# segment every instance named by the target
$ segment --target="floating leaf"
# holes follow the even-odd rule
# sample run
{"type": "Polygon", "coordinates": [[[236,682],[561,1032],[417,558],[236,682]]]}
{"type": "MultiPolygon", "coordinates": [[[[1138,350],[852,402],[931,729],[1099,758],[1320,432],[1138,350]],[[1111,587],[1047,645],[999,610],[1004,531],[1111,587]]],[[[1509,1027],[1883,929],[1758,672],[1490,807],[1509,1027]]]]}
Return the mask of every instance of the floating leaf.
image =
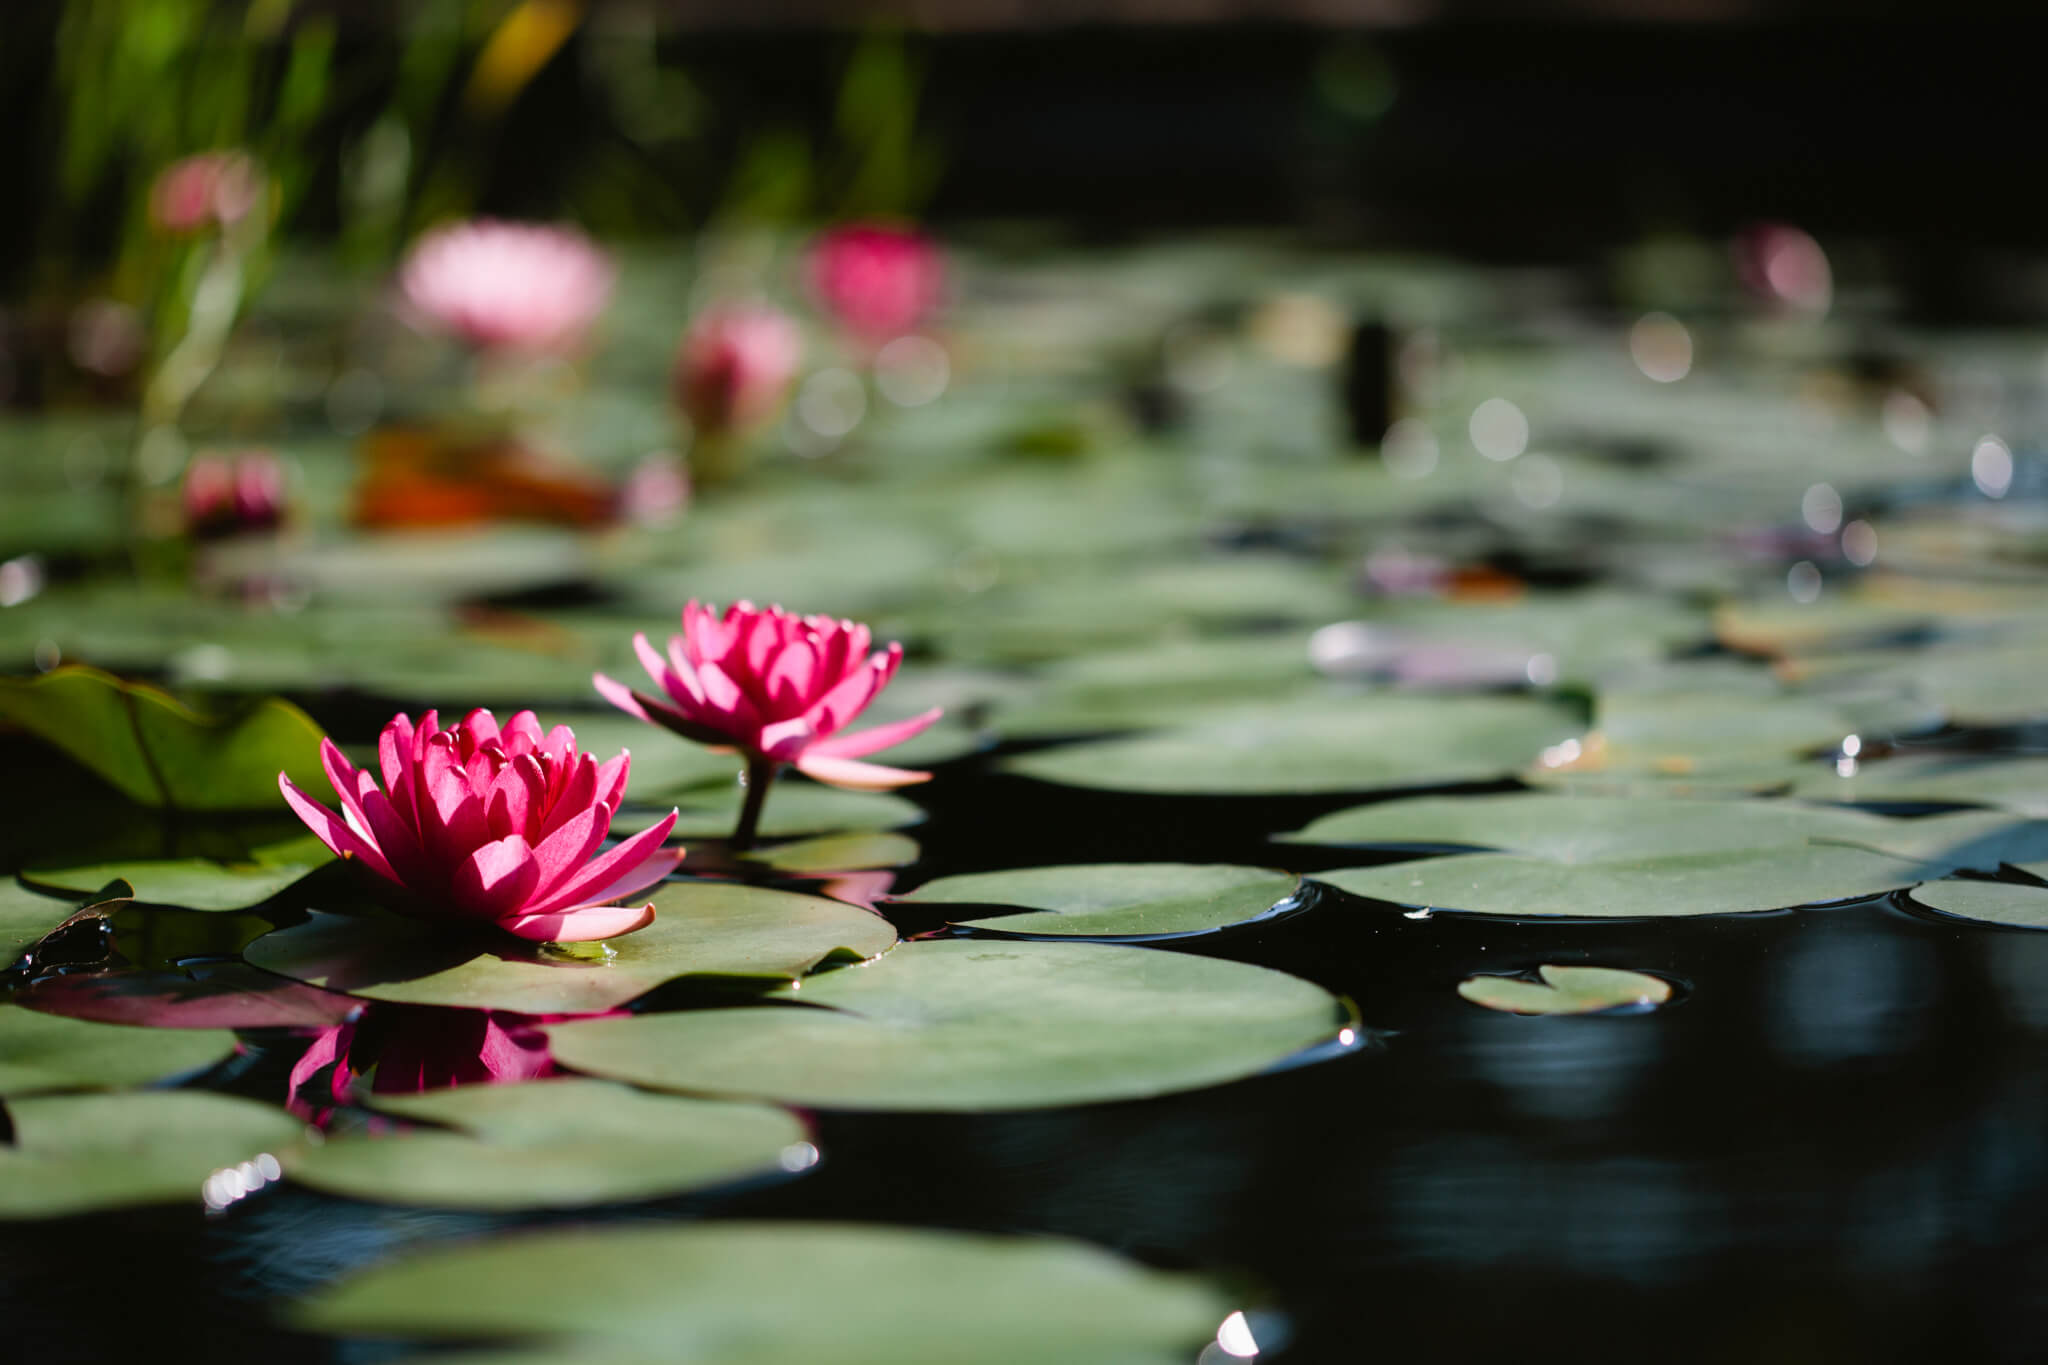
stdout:
{"type": "Polygon", "coordinates": [[[916,861],[920,853],[918,843],[900,834],[875,832],[825,836],[777,845],[748,854],[747,859],[786,873],[819,874],[906,866],[916,861]]]}
{"type": "Polygon", "coordinates": [[[805,1138],[804,1126],[786,1110],[772,1106],[647,1094],[614,1083],[584,1079],[554,1079],[502,1085],[472,1085],[408,1096],[374,1096],[373,1107],[409,1119],[447,1126],[328,1139],[283,1153],[284,1170],[296,1180],[323,1191],[371,1201],[480,1209],[564,1207],[645,1199],[728,1182],[780,1169],[784,1152],[805,1138]]]}
{"type": "Polygon", "coordinates": [[[1583,729],[1573,707],[1533,698],[1446,698],[1370,694],[1356,699],[1279,707],[1242,708],[1199,725],[1145,736],[1053,747],[1008,759],[1003,768],[1047,781],[1122,791],[1228,793],[1242,794],[1354,790],[1443,785],[1502,777],[1532,760],[1539,751],[1583,729]]]}
{"type": "Polygon", "coordinates": [[[1946,915],[1979,922],[2035,929],[2048,929],[2048,887],[1991,881],[1951,880],[1930,882],[1912,889],[1911,897],[1915,902],[1946,915]]]}
{"type": "Polygon", "coordinates": [[[13,1145],[0,1145],[0,1218],[44,1218],[129,1205],[174,1201],[199,1206],[202,1183],[217,1169],[234,1166],[299,1140],[304,1127],[275,1107],[210,1092],[172,1090],[122,1094],[9,1099],[6,1107],[16,1132],[13,1145]]]}
{"type": "Polygon", "coordinates": [[[59,749],[140,805],[192,811],[262,810],[278,805],[277,775],[282,770],[303,785],[317,784],[322,776],[317,752],[322,732],[301,710],[277,698],[262,700],[233,720],[208,721],[158,689],[122,681],[96,669],[69,665],[31,679],[0,678],[0,720],[18,726],[59,749]]]}
{"type": "Polygon", "coordinates": [[[1476,975],[1460,981],[1457,993],[1468,1001],[1503,1012],[1531,1015],[1585,1014],[1634,1006],[1656,1006],[1670,1000],[1670,983],[1656,976],[1610,968],[1548,965],[1537,967],[1540,983],[1509,976],[1476,975]]]}
{"type": "Polygon", "coordinates": [[[1353,807],[1321,818],[1283,839],[1298,843],[1406,848],[1484,848],[1527,854],[1561,862],[1586,862],[1604,858],[1737,851],[1828,838],[1877,843],[1906,824],[1864,813],[1778,801],[1669,799],[1654,801],[1544,793],[1507,793],[1464,797],[1421,797],[1353,807]]]}
{"type": "Polygon", "coordinates": [[[1563,917],[1653,917],[1753,912],[1872,895],[1913,884],[1935,874],[1920,864],[1853,847],[1793,844],[1770,848],[1610,859],[1573,864],[1514,854],[1470,854],[1316,873],[1315,878],[1353,894],[1409,906],[1526,918],[1563,917]]]}
{"type": "Polygon", "coordinates": [[[1142,948],[1091,944],[950,940],[906,943],[878,961],[823,974],[777,996],[787,1002],[566,1023],[548,1029],[556,1059],[575,1069],[659,1088],[769,1098],[806,1107],[970,1111],[1045,1107],[1151,1095],[1215,1084],[1255,1072],[1336,1034],[1345,1014],[1338,1001],[1316,986],[1283,974],[1238,963],[1142,948]]]}
{"type": "Polygon", "coordinates": [[[11,965],[23,953],[66,919],[74,908],[20,886],[10,879],[0,879],[0,967],[11,965]]]}
{"type": "Polygon", "coordinates": [[[2034,820],[1994,811],[1962,811],[1907,819],[1887,820],[1875,831],[1855,837],[1830,837],[1828,842],[1844,842],[1920,862],[1930,869],[1927,878],[1962,869],[1990,872],[2007,863],[2019,864],[2048,856],[2048,820],[2034,820]]]}
{"type": "Polygon", "coordinates": [[[1039,912],[955,921],[968,927],[1023,934],[1084,937],[1103,936],[1130,937],[1195,933],[1257,917],[1295,894],[1299,884],[1293,875],[1255,867],[1158,863],[1039,867],[939,878],[897,899],[918,904],[1019,906],[1039,912]]]}
{"type": "Polygon", "coordinates": [[[33,887],[61,894],[88,893],[116,879],[131,883],[136,901],[206,911],[229,911],[262,904],[305,877],[322,862],[330,860],[322,847],[321,858],[277,863],[222,863],[207,859],[104,863],[82,867],[22,872],[21,879],[33,887]]]}
{"type": "Polygon", "coordinates": [[[1803,771],[1794,794],[1810,799],[1837,802],[1949,803],[1995,807],[2038,818],[2048,817],[2048,757],[1989,757],[1971,752],[1922,755],[1903,755],[1852,764],[1846,774],[1831,765],[1803,771]]]}
{"type": "Polygon", "coordinates": [[[467,1339],[545,1338],[592,1343],[597,1351],[643,1349],[656,1359],[693,1365],[758,1365],[770,1361],[831,1361],[838,1365],[939,1361],[954,1365],[1063,1365],[1082,1360],[1152,1365],[1188,1359],[1230,1309],[1230,1303],[1199,1278],[1148,1270],[1100,1249],[1064,1240],[858,1225],[714,1222],[683,1226],[625,1226],[515,1234],[479,1244],[444,1246],[406,1255],[318,1292],[293,1314],[297,1327],[336,1334],[467,1339]],[[914,1285],[918,1311],[905,1312],[903,1293],[914,1285]]]}
{"type": "Polygon", "coordinates": [[[1743,772],[1811,751],[1831,749],[1851,734],[1866,740],[1929,730],[1942,722],[1939,710],[1894,695],[1846,700],[1790,693],[1762,697],[1718,689],[1693,693],[1660,689],[1636,691],[1604,690],[1597,705],[1595,732],[1566,766],[1582,772],[1690,776],[1743,772]]]}
{"type": "MultiPolygon", "coordinates": [[[[923,821],[925,812],[911,801],[889,793],[842,790],[784,777],[778,780],[766,802],[758,833],[766,837],[779,838],[826,833],[892,829],[923,821]]],[[[736,824],[744,793],[736,782],[683,794],[676,798],[680,815],[674,830],[676,837],[718,837],[730,834],[736,824]]],[[[667,814],[667,810],[626,807],[610,827],[616,836],[644,829],[667,814]]]]}
{"type": "Polygon", "coordinates": [[[127,1027],[51,1015],[13,1005],[0,1005],[0,1096],[83,1088],[112,1089],[141,1085],[209,1065],[231,1054],[237,1045],[234,1034],[220,1030],[165,1030],[127,1027]]]}
{"type": "Polygon", "coordinates": [[[250,963],[334,991],[394,1002],[509,1010],[532,1014],[601,1012],[618,1006],[673,978],[700,973],[792,981],[835,954],[866,958],[885,951],[896,941],[889,923],[868,911],[833,900],[728,883],[685,881],[664,884],[651,897],[657,913],[650,927],[600,945],[579,945],[582,956],[539,950],[501,935],[448,933],[442,927],[392,916],[315,913],[307,923],[258,938],[245,952],[250,963]]]}

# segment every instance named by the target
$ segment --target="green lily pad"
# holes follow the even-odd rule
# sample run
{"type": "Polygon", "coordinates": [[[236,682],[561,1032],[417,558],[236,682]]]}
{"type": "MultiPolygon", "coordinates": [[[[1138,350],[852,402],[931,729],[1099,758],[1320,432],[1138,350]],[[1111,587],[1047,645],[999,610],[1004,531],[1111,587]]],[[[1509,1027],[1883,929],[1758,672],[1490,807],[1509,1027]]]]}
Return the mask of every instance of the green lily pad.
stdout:
{"type": "Polygon", "coordinates": [[[1002,768],[1053,783],[1126,791],[1244,794],[1356,790],[1443,785],[1497,778],[1515,771],[1544,748],[1583,730],[1575,709],[1562,703],[1531,698],[1442,698],[1400,695],[1369,695],[1343,701],[1243,708],[1196,726],[1130,738],[1053,747],[1007,759],[1002,768]]]}
{"type": "Polygon", "coordinates": [[[136,901],[207,911],[229,911],[261,904],[302,879],[322,863],[331,860],[324,847],[314,844],[320,856],[302,861],[239,863],[229,864],[206,859],[105,863],[65,869],[27,871],[21,874],[23,882],[60,894],[89,893],[117,879],[131,883],[136,901]]]}
{"type": "Polygon", "coordinates": [[[1545,964],[1537,968],[1540,983],[1509,976],[1476,975],[1460,981],[1457,993],[1466,1000],[1498,1011],[1529,1015],[1585,1014],[1632,1006],[1656,1006],[1670,1000],[1671,984],[1656,976],[1610,968],[1545,964]]]}
{"type": "Polygon", "coordinates": [[[1914,888],[1910,894],[1913,901],[1943,914],[1978,922],[2035,929],[2048,929],[2048,887],[1989,881],[1952,880],[1929,882],[1914,888]]]}
{"type": "Polygon", "coordinates": [[[296,1327],[341,1335],[590,1342],[603,1359],[629,1359],[636,1348],[679,1365],[765,1365],[772,1361],[830,1361],[837,1365],[898,1365],[913,1361],[944,1361],[951,1365],[1064,1365],[1076,1361],[1152,1365],[1189,1359],[1233,1306],[1203,1279],[1148,1270],[1100,1249],[1064,1240],[847,1224],[709,1222],[685,1226],[622,1226],[527,1233],[406,1254],[314,1294],[291,1314],[296,1327]],[[903,1311],[907,1286],[916,1287],[917,1312],[903,1311]]]}
{"type": "Polygon", "coordinates": [[[918,904],[1021,906],[1038,912],[954,921],[967,927],[1033,935],[1088,937],[1133,937],[1203,932],[1259,916],[1294,894],[1300,884],[1295,876],[1257,867],[1156,863],[1036,867],[936,879],[897,899],[918,904]]]}
{"type": "Polygon", "coordinates": [[[748,854],[747,859],[786,873],[817,874],[907,866],[918,859],[921,850],[915,841],[898,833],[871,832],[824,836],[777,845],[748,854]]]}
{"type": "MultiPolygon", "coordinates": [[[[767,799],[757,832],[763,836],[773,838],[854,831],[889,830],[923,821],[924,810],[902,797],[884,792],[852,791],[784,778],[779,778],[767,799]]],[[[673,832],[679,837],[719,837],[730,834],[738,819],[744,793],[736,782],[680,794],[675,798],[680,815],[673,832]]],[[[611,827],[620,836],[644,828],[668,812],[628,809],[622,810],[611,827]]]]}
{"type": "Polygon", "coordinates": [[[786,1151],[797,1150],[790,1162],[815,1159],[801,1147],[806,1131],[791,1112],[774,1106],[649,1094],[604,1081],[571,1078],[500,1085],[473,1085],[409,1096],[374,1096],[373,1107],[398,1116],[447,1126],[373,1135],[357,1134],[293,1148],[281,1156],[285,1172],[301,1183],[336,1194],[377,1202],[498,1210],[574,1206],[645,1199],[716,1185],[780,1169],[786,1151]]]}
{"type": "Polygon", "coordinates": [[[1974,754],[1903,755],[1857,763],[1846,776],[1829,766],[1804,772],[1793,792],[1804,798],[1847,803],[1888,802],[1952,803],[1995,807],[2038,818],[2048,818],[2048,757],[1990,757],[1974,754]]]}
{"type": "Polygon", "coordinates": [[[1828,838],[1875,844],[1909,824],[1868,814],[1778,801],[1665,799],[1655,801],[1531,792],[1449,798],[1423,797],[1364,805],[1327,815],[1283,839],[1289,842],[1403,848],[1484,848],[1576,863],[1616,857],[1737,851],[1828,838]]]}
{"type": "Polygon", "coordinates": [[[20,886],[10,879],[0,879],[0,967],[11,965],[21,954],[66,919],[75,907],[55,903],[49,897],[20,886]]]}
{"type": "Polygon", "coordinates": [[[1597,707],[1596,732],[1576,765],[1584,770],[1610,774],[1653,773],[1684,776],[1746,770],[1811,751],[1830,749],[1852,734],[1866,740],[1924,731],[1942,723],[1940,710],[1900,697],[1885,696],[1846,700],[1792,693],[1770,696],[1734,694],[1722,689],[1692,693],[1658,689],[1641,691],[1603,690],[1597,707]]]}
{"type": "Polygon", "coordinates": [[[1276,693],[1315,686],[1318,678],[1308,656],[1308,636],[1297,631],[1209,640],[1173,641],[1139,648],[1098,651],[1051,665],[1039,675],[1040,686],[997,708],[994,725],[1006,738],[1152,728],[1190,708],[1267,699],[1276,693]]]}
{"type": "Polygon", "coordinates": [[[1214,1084],[1253,1073],[1338,1033],[1346,1012],[1336,999],[1312,984],[1265,968],[1144,948],[1093,944],[950,940],[906,943],[877,961],[824,974],[782,991],[764,1005],[564,1023],[548,1029],[556,1060],[574,1069],[659,1088],[764,1098],[819,1108],[978,1111],[1056,1106],[1153,1095],[1214,1084]]]}
{"type": "Polygon", "coordinates": [[[1962,869],[1991,872],[2006,863],[2021,864],[2048,856],[2048,820],[2035,820],[1998,811],[1959,811],[1907,819],[1885,820],[1878,829],[1860,836],[1830,836],[1828,842],[1844,842],[1916,861],[1943,874],[1962,869]]]}
{"type": "Polygon", "coordinates": [[[317,784],[322,776],[317,751],[322,732],[301,710],[279,699],[262,700],[233,720],[209,721],[158,689],[124,682],[98,670],[71,665],[31,679],[0,678],[0,720],[17,726],[58,748],[142,806],[193,811],[263,810],[278,805],[277,776],[281,770],[303,785],[317,784]]]}
{"type": "Polygon", "coordinates": [[[1525,918],[1570,917],[1648,917],[1744,913],[1871,895],[1908,886],[1937,874],[1918,863],[1848,846],[1788,844],[1776,847],[1561,863],[1525,855],[1481,853],[1315,873],[1315,878],[1353,894],[1409,906],[1525,918]]]}
{"type": "Polygon", "coordinates": [[[138,1204],[180,1202],[198,1207],[203,1183],[214,1172],[282,1149],[302,1138],[303,1126],[277,1108],[244,1099],[197,1091],[168,1091],[10,1099],[6,1108],[16,1130],[13,1145],[0,1145],[0,1218],[46,1218],[138,1204]]]}
{"type": "Polygon", "coordinates": [[[665,883],[651,897],[657,917],[645,930],[549,956],[512,938],[481,931],[454,933],[424,922],[383,915],[314,914],[305,924],[262,936],[244,954],[253,965],[329,989],[384,1001],[508,1010],[534,1014],[603,1012],[679,976],[708,974],[791,981],[833,957],[871,958],[895,944],[894,930],[881,917],[838,901],[729,883],[690,881],[665,883]]]}
{"type": "Polygon", "coordinates": [[[141,1085],[210,1065],[229,1055],[236,1048],[236,1036],[228,1030],[137,1028],[56,1016],[10,1005],[0,1005],[0,1096],[84,1088],[115,1089],[141,1085]]]}

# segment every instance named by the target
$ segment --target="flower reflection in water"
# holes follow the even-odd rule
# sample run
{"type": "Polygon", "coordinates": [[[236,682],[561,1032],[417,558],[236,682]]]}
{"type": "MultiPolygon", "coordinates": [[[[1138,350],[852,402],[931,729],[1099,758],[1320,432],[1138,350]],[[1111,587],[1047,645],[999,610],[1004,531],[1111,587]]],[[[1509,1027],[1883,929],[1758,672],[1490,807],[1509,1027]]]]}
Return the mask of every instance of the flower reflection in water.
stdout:
{"type": "Polygon", "coordinates": [[[370,1005],[352,1020],[320,1031],[291,1073],[287,1106],[298,1117],[324,1126],[334,1108],[354,1103],[360,1078],[368,1076],[370,1094],[406,1094],[458,1085],[513,1083],[554,1076],[558,1072],[541,1029],[572,1016],[385,1004],[370,1005]]]}

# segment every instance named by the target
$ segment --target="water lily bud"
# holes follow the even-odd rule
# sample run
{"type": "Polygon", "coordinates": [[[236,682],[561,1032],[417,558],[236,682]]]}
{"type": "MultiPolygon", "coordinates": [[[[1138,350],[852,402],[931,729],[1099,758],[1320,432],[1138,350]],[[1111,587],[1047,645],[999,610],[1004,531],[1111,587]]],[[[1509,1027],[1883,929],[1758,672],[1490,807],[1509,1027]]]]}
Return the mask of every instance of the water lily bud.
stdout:
{"type": "Polygon", "coordinates": [[[225,150],[197,154],[180,159],[164,169],[150,188],[150,220],[163,232],[186,236],[217,228],[228,228],[243,219],[255,206],[262,189],[262,179],[251,158],[239,151],[225,150]]]}
{"type": "Polygon", "coordinates": [[[185,530],[194,539],[214,539],[233,535],[274,530],[283,522],[286,508],[283,469],[276,457],[267,451],[250,451],[231,457],[212,454],[196,455],[188,464],[181,492],[185,530]]]}
{"type": "Polygon", "coordinates": [[[717,306],[701,314],[691,325],[678,354],[674,376],[674,392],[677,403],[700,433],[720,433],[748,428],[773,415],[785,397],[802,359],[802,337],[795,323],[785,314],[762,303],[717,306]]]}
{"type": "Polygon", "coordinates": [[[858,223],[832,228],[813,244],[808,263],[811,286],[824,308],[849,332],[868,346],[877,346],[913,330],[938,305],[946,279],[943,253],[932,239],[913,229],[874,223],[858,223]]]}
{"type": "Polygon", "coordinates": [[[407,304],[419,323],[451,334],[476,348],[557,353],[577,348],[609,301],[617,272],[608,256],[575,228],[479,220],[433,230],[414,244],[400,270],[400,286],[407,304]]]}
{"type": "Polygon", "coordinates": [[[322,761],[345,816],[311,800],[281,772],[280,789],[291,808],[333,852],[372,873],[393,909],[411,916],[487,926],[535,941],[593,941],[627,934],[653,922],[654,906],[614,904],[654,885],[681,860],[682,851],[661,848],[677,817],[675,813],[602,854],[598,852],[625,793],[631,758],[624,752],[603,763],[577,749],[574,733],[564,725],[543,733],[533,713],[522,710],[501,728],[491,712],[479,709],[445,732],[431,711],[416,725],[402,713],[385,726],[378,745],[379,774],[354,768],[329,739],[321,742],[322,761]]]}

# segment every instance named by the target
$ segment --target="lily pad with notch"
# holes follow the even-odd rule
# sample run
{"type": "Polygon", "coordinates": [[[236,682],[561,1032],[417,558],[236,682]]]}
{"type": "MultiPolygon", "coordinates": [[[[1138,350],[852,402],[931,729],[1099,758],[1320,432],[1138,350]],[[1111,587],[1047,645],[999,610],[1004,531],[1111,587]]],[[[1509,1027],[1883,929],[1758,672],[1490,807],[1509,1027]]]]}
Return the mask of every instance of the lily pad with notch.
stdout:
{"type": "Polygon", "coordinates": [[[1458,985],[1459,996],[1473,1003],[1502,1012],[1527,1015],[1573,1015],[1648,1008],[1667,1003],[1672,997],[1671,983],[1657,976],[1611,968],[1544,964],[1535,969],[1540,980],[1532,981],[1522,977],[1482,974],[1465,978],[1458,985]]]}
{"type": "Polygon", "coordinates": [[[1948,880],[1931,882],[1915,887],[1910,894],[1912,901],[1947,916],[1980,923],[2020,928],[2048,930],[2048,886],[1977,880],[1948,880]]]}
{"type": "Polygon", "coordinates": [[[686,1093],[756,1097],[815,1108],[973,1112],[1058,1106],[1148,1096],[1206,1086],[1256,1073],[1336,1036],[1349,1020],[1344,1003],[1308,982],[1258,966],[1138,947],[1059,942],[940,940],[909,942],[877,961],[811,978],[756,1005],[563,1023],[547,1029],[557,1062],[591,1074],[686,1093]]]}
{"type": "Polygon", "coordinates": [[[440,1125],[389,1133],[353,1134],[293,1148],[281,1155],[284,1170],[296,1181],[327,1192],[375,1202],[493,1210],[570,1207],[648,1199],[784,1171],[785,1153],[805,1139],[805,1127],[790,1111],[770,1105],[651,1094],[606,1081],[566,1078],[497,1085],[470,1085],[406,1096],[371,1096],[372,1107],[405,1119],[440,1125]]]}
{"type": "Polygon", "coordinates": [[[647,928],[603,943],[544,951],[486,930],[464,930],[383,914],[350,915],[315,912],[307,922],[258,938],[245,953],[252,964],[323,988],[378,1000],[516,1011],[530,1014],[603,1012],[680,976],[701,975],[759,979],[764,986],[793,981],[830,960],[868,960],[895,944],[894,930],[877,915],[839,901],[729,883],[679,880],[663,884],[651,895],[657,917],[647,928]]]}
{"type": "Polygon", "coordinates": [[[1035,936],[1142,938],[1206,932],[1264,916],[1296,895],[1300,884],[1294,875],[1264,868],[1214,864],[1136,863],[1038,867],[939,878],[895,899],[927,906],[1017,906],[1025,913],[954,920],[957,925],[978,930],[1035,936]]]}

